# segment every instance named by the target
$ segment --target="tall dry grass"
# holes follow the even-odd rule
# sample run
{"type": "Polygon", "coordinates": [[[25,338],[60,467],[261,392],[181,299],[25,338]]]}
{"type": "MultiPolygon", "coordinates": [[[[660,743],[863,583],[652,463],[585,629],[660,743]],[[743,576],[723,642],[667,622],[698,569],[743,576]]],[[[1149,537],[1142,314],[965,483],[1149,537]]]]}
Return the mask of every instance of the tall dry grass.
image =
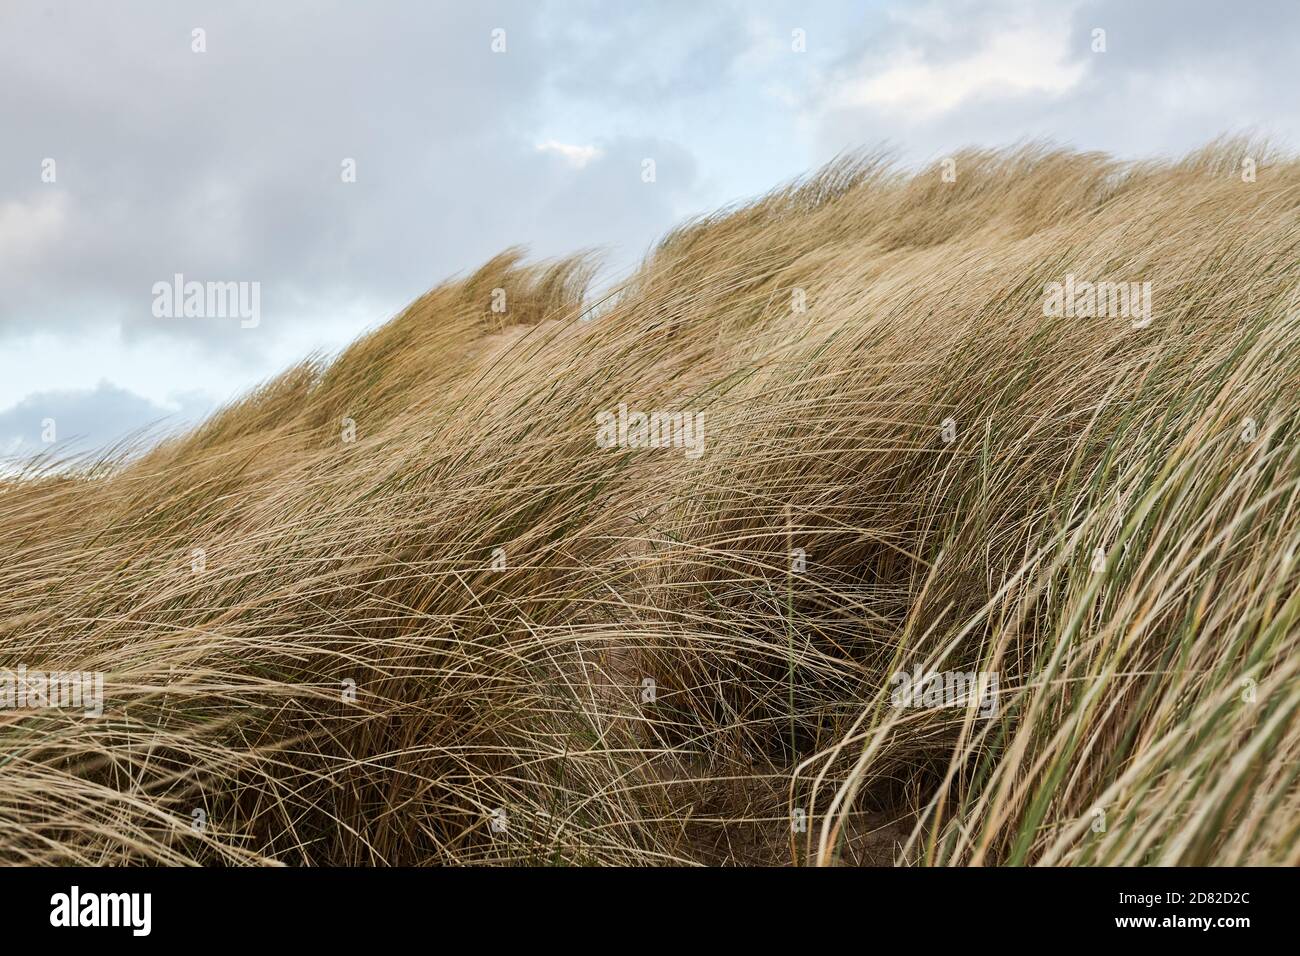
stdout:
{"type": "Polygon", "coordinates": [[[33,465],[0,487],[0,667],[105,672],[106,712],[0,711],[0,859],[12,863],[502,864],[507,863],[1293,864],[1300,861],[1300,670],[1296,547],[1300,542],[1300,162],[1237,142],[1219,142],[1181,161],[1132,164],[1045,148],[959,154],[952,184],[935,167],[909,175],[874,157],[844,161],[754,203],[681,227],[612,296],[592,302],[585,259],[528,267],[515,251],[429,293],[331,363],[305,362],[184,436],[138,456],[33,465]],[[702,413],[706,451],[596,447],[595,413],[618,406],[702,413]],[[1043,288],[1065,276],[1153,283],[1154,321],[1043,316],[1043,288]],[[892,707],[890,675],[918,666],[999,674],[997,716],[963,707],[892,707]],[[1245,154],[1261,160],[1255,183],[1238,174],[1245,154]],[[493,289],[506,289],[507,312],[492,312],[493,289]]]}

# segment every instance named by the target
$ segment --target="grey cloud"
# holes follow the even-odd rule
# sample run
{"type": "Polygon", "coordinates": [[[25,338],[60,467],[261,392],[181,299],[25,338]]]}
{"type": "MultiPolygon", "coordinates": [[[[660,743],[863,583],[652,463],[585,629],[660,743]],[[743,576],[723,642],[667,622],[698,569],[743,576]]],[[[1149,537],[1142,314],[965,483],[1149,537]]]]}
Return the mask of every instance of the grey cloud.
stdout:
{"type": "Polygon", "coordinates": [[[141,437],[156,438],[167,432],[195,423],[212,409],[202,396],[188,395],[176,396],[180,410],[164,408],[128,390],[105,383],[93,389],[40,392],[30,395],[14,406],[0,413],[0,460],[7,459],[11,462],[42,453],[50,453],[59,457],[103,448],[133,433],[141,437]]]}
{"type": "MultiPolygon", "coordinates": [[[[539,7],[523,2],[491,5],[439,4],[130,4],[125,8],[52,5],[46,17],[29,8],[6,12],[0,30],[0,85],[31,91],[0,106],[0,122],[24,147],[0,158],[0,231],[40,220],[50,223],[21,270],[0,271],[0,334],[118,321],[129,343],[159,336],[197,337],[213,348],[254,353],[260,341],[360,293],[393,309],[446,275],[471,268],[509,244],[555,244],[530,232],[579,177],[537,153],[533,117],[548,71],[563,61],[537,39],[539,7]],[[150,313],[152,285],[179,273],[196,280],[261,282],[263,321],[256,336],[216,320],[156,322],[150,313]],[[40,160],[48,155],[58,162],[58,182],[40,183],[40,160]],[[492,54],[489,35],[496,26],[506,30],[507,54],[492,54]],[[190,51],[190,29],[206,28],[207,53],[190,51]],[[357,183],[340,182],[343,159],[357,161],[357,183]]],[[[588,220],[583,246],[623,243],[626,222],[646,223],[641,195],[604,193],[605,217],[588,220]]]]}
{"type": "Polygon", "coordinates": [[[1085,45],[1094,27],[1107,29],[1109,66],[1140,72],[1151,72],[1170,66],[1198,71],[1217,62],[1235,69],[1272,71],[1283,65],[1279,59],[1294,56],[1300,45],[1300,5],[1282,0],[1250,4],[1226,4],[1220,0],[1146,0],[1138,4],[1127,0],[1091,0],[1079,8],[1073,22],[1085,45]]]}

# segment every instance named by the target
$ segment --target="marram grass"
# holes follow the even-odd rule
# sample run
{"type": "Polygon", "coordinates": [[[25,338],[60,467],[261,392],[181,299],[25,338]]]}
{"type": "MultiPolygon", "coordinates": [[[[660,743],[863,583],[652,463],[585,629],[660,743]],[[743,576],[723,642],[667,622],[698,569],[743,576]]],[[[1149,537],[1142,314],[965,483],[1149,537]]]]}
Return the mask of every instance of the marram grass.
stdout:
{"type": "Polygon", "coordinates": [[[529,267],[512,251],[432,291],[333,361],[297,366],[188,434],[144,452],[35,463],[0,484],[0,668],[104,673],[103,716],[54,707],[0,710],[0,860],[13,864],[569,864],[1228,865],[1300,863],[1300,161],[1225,141],[1178,162],[1126,163],[1040,147],[957,155],[955,183],[934,167],[908,175],[878,159],[847,160],[753,203],[680,227],[614,293],[593,301],[586,259],[529,267]],[[1045,313],[1044,289],[1066,278],[1151,284],[1151,321],[1045,313]],[[597,417],[620,406],[696,416],[703,452],[597,444],[597,417]],[[995,706],[894,706],[895,674],[933,671],[996,674],[995,706]],[[1237,172],[1246,154],[1260,163],[1253,183],[1237,172]]]}

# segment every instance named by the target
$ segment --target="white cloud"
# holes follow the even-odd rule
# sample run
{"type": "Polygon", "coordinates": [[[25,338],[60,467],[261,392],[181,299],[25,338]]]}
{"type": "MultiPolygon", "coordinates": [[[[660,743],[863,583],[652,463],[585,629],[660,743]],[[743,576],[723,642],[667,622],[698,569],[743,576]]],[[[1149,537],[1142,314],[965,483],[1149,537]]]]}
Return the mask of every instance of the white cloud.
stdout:
{"type": "Polygon", "coordinates": [[[594,159],[602,155],[602,151],[594,145],[579,145],[566,143],[551,139],[536,145],[537,152],[547,153],[557,155],[576,168],[583,168],[594,159]]]}
{"type": "Polygon", "coordinates": [[[913,37],[883,56],[874,50],[857,63],[853,76],[830,96],[827,104],[831,109],[872,108],[886,113],[916,115],[927,119],[949,111],[974,98],[984,96],[1063,95],[1078,85],[1088,69],[1088,49],[1071,49],[1070,7],[1059,8],[1046,17],[1031,18],[1028,11],[1013,12],[976,38],[974,47],[951,56],[950,20],[936,21],[912,11],[907,18],[913,37]]]}

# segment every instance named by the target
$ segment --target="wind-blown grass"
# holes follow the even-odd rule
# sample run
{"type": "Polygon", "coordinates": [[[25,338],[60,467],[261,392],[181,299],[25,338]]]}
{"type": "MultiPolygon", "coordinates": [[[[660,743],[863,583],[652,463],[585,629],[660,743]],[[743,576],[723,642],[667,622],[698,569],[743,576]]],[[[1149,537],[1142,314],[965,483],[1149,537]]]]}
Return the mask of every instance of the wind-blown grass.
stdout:
{"type": "Polygon", "coordinates": [[[1300,570],[1300,162],[1226,141],[1178,162],[1133,164],[1043,148],[959,154],[952,184],[935,167],[908,175],[875,158],[844,161],[753,203],[681,227],[606,302],[591,302],[587,260],[528,266],[514,251],[430,292],[330,363],[305,362],[186,435],[130,458],[34,467],[0,486],[0,667],[105,672],[104,716],[62,710],[0,711],[0,860],[36,864],[488,864],[829,863],[970,864],[1294,864],[1300,861],[1300,570]],[[706,451],[596,447],[594,415],[617,405],[701,413],[706,451]],[[1153,283],[1154,321],[1043,316],[1043,286],[1065,276],[1153,283]],[[917,665],[1000,675],[996,717],[968,708],[891,706],[890,675],[917,665]],[[1256,182],[1237,171],[1244,154],[1260,160],[1256,182]],[[492,312],[493,289],[505,289],[507,312],[492,312]]]}

